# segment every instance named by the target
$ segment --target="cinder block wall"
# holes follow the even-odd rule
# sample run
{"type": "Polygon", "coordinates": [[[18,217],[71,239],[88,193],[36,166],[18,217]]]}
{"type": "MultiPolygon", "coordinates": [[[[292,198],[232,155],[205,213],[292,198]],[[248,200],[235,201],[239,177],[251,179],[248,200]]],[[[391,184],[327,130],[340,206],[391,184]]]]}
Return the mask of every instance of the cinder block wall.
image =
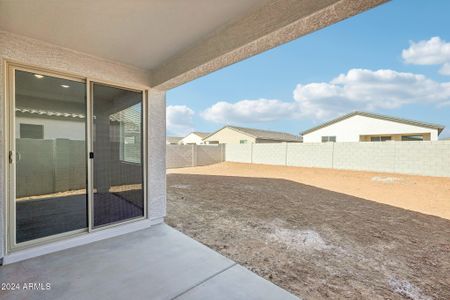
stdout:
{"type": "Polygon", "coordinates": [[[395,153],[395,149],[397,142],[362,142],[360,143],[334,143],[333,167],[337,169],[360,170],[376,171],[381,172],[395,172],[394,166],[396,157],[395,153]]]}
{"type": "Polygon", "coordinates": [[[166,145],[166,168],[173,168],[188,167],[192,166],[193,162],[193,145],[166,145]]]}
{"type": "Polygon", "coordinates": [[[225,161],[224,160],[224,145],[211,146],[203,145],[195,146],[196,152],[196,158],[195,162],[197,166],[200,166],[213,164],[221,162],[225,161]]]}
{"type": "Polygon", "coordinates": [[[436,141],[432,142],[424,142],[396,143],[395,146],[395,150],[396,156],[394,168],[395,172],[401,173],[437,176],[450,177],[450,141],[436,141]]]}
{"type": "Polygon", "coordinates": [[[167,168],[176,168],[198,166],[213,164],[225,161],[224,160],[224,145],[166,145],[166,164],[167,168]]]}
{"type": "Polygon", "coordinates": [[[316,167],[327,168],[333,168],[333,143],[320,144],[316,144],[312,143],[308,144],[293,143],[287,145],[287,165],[292,166],[316,167]]]}
{"type": "Polygon", "coordinates": [[[232,144],[226,145],[225,152],[226,161],[248,163],[326,168],[396,173],[430,176],[437,176],[450,177],[450,141],[425,141],[423,142],[382,142],[330,143],[312,143],[262,144],[248,145],[232,144]]]}
{"type": "Polygon", "coordinates": [[[284,165],[286,164],[286,143],[276,143],[272,144],[251,144],[253,153],[253,163],[263,164],[284,165]]]}
{"type": "Polygon", "coordinates": [[[253,144],[226,144],[225,147],[225,160],[228,161],[247,163],[252,163],[253,161],[252,155],[252,150],[253,144]]]}

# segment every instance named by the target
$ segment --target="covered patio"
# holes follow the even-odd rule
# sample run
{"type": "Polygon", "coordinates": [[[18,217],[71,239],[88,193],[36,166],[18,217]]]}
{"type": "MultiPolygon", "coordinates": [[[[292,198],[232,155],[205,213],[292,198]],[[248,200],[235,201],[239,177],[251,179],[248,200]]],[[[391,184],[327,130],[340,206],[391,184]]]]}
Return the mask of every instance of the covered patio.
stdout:
{"type": "Polygon", "coordinates": [[[205,246],[164,224],[160,224],[147,229],[97,242],[38,257],[1,267],[0,282],[12,284],[11,288],[16,288],[15,283],[21,283],[18,290],[2,290],[0,299],[150,299],[299,299],[291,294],[205,246]],[[24,290],[23,284],[34,283],[34,288],[24,290]]]}
{"type": "Polygon", "coordinates": [[[164,224],[166,213],[166,91],[222,68],[382,4],[388,0],[319,0],[139,1],[47,1],[18,1],[0,0],[0,135],[0,264],[1,299],[297,299],[292,295],[199,243],[164,224]],[[26,161],[37,162],[32,168],[26,161]]]}

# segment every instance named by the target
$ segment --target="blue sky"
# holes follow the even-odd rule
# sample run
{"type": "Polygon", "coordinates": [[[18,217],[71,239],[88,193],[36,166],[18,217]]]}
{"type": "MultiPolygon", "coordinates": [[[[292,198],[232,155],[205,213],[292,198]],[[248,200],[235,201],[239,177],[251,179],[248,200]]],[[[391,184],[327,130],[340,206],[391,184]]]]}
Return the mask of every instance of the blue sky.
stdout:
{"type": "Polygon", "coordinates": [[[171,90],[167,94],[168,113],[167,118],[168,135],[183,135],[190,131],[214,131],[226,124],[289,132],[296,134],[322,122],[354,110],[363,110],[445,125],[448,129],[440,136],[450,136],[450,54],[450,1],[443,0],[427,1],[396,0],[248,59],[171,90]]]}

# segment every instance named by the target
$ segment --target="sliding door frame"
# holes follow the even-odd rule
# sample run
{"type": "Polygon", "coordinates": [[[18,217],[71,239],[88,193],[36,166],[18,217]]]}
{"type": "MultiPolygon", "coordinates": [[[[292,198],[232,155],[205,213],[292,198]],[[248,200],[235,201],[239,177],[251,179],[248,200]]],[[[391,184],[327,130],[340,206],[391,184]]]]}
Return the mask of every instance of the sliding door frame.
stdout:
{"type": "Polygon", "coordinates": [[[147,87],[141,87],[126,85],[69,73],[62,72],[9,60],[3,60],[4,64],[5,101],[3,114],[5,118],[4,127],[5,131],[4,162],[4,170],[5,228],[5,240],[6,254],[58,241],[65,240],[78,236],[134,222],[148,218],[148,193],[147,178],[148,174],[147,155],[148,140],[147,129],[148,122],[147,103],[147,87]],[[46,76],[59,78],[86,83],[86,117],[85,130],[86,146],[85,150],[87,183],[86,187],[87,199],[87,217],[88,223],[86,228],[66,232],[19,243],[16,243],[16,162],[15,97],[15,70],[33,73],[38,73],[46,76]],[[88,158],[93,149],[93,98],[92,89],[94,83],[142,93],[142,163],[144,206],[144,216],[93,228],[93,160],[88,158]]]}

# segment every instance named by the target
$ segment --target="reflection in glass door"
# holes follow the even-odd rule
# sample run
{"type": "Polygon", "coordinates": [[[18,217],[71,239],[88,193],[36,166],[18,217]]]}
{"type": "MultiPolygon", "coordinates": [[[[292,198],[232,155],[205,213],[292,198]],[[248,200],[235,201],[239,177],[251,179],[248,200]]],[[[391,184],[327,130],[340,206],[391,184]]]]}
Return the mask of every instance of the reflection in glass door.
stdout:
{"type": "Polygon", "coordinates": [[[131,91],[95,83],[92,86],[93,117],[93,228],[144,216],[144,195],[143,182],[144,178],[143,157],[143,96],[142,92],[131,91]]]}
{"type": "Polygon", "coordinates": [[[86,80],[69,77],[11,65],[8,69],[8,78],[10,82],[9,147],[9,188],[10,202],[8,218],[10,231],[10,249],[25,247],[121,222],[145,217],[144,174],[144,111],[143,92],[127,90],[96,83],[90,84],[90,99],[87,99],[87,87],[86,80]]]}
{"type": "Polygon", "coordinates": [[[11,151],[10,163],[15,162],[15,193],[14,203],[15,211],[15,240],[16,244],[73,231],[87,228],[86,149],[86,83],[82,81],[71,80],[16,69],[12,74],[15,88],[14,95],[12,127],[15,134],[11,136],[11,151]]]}

